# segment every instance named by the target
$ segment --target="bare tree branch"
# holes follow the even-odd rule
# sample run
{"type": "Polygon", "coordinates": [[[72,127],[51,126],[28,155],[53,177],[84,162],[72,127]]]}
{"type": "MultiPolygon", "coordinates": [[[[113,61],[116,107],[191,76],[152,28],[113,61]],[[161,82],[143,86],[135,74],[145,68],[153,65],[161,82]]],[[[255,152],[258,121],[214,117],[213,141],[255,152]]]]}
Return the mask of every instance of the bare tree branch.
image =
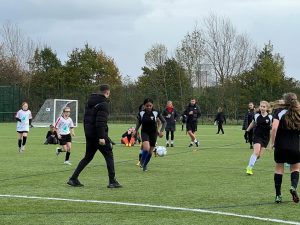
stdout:
{"type": "Polygon", "coordinates": [[[3,25],[1,30],[0,31],[0,36],[2,37],[2,41],[1,45],[3,46],[4,57],[11,59],[9,60],[15,60],[18,65],[19,65],[22,70],[28,71],[29,67],[28,63],[32,58],[34,54],[34,51],[36,47],[33,41],[29,38],[24,36],[23,34],[17,25],[10,22],[8,22],[3,25]]]}
{"type": "Polygon", "coordinates": [[[254,55],[256,51],[254,47],[248,38],[245,34],[239,35],[236,30],[233,26],[229,19],[217,16],[213,14],[208,17],[204,19],[204,23],[205,29],[204,33],[205,45],[205,55],[210,63],[212,64],[215,73],[222,86],[225,79],[236,75],[249,68],[252,62],[254,55]]]}

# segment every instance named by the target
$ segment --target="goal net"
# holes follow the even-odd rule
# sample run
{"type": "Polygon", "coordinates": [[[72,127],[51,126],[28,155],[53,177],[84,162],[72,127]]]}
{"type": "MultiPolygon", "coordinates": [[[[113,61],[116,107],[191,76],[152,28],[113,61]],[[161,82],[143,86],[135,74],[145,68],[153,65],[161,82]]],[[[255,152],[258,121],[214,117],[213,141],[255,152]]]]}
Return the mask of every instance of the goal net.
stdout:
{"type": "Polygon", "coordinates": [[[64,108],[66,107],[70,107],[71,111],[70,117],[71,117],[74,123],[74,126],[77,127],[78,121],[78,100],[60,99],[47,99],[42,106],[34,118],[32,122],[33,126],[36,127],[49,127],[50,123],[54,125],[57,119],[62,113],[64,108]]]}

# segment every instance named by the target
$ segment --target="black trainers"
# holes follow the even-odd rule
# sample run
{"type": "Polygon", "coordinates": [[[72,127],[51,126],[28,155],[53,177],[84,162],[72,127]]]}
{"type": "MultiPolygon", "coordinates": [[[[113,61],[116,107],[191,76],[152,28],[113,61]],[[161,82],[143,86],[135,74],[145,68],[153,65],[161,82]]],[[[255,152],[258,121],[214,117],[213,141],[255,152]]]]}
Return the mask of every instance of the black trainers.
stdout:
{"type": "Polygon", "coordinates": [[[198,148],[199,144],[199,141],[195,142],[195,144],[198,148]]]}
{"type": "Polygon", "coordinates": [[[107,185],[107,188],[120,188],[123,186],[116,180],[112,182],[107,185]]]}
{"type": "Polygon", "coordinates": [[[75,187],[83,187],[84,185],[80,183],[81,182],[77,179],[71,179],[71,177],[67,183],[69,185],[75,187]]]}
{"type": "Polygon", "coordinates": [[[250,149],[253,149],[253,145],[250,145],[250,149]]]}
{"type": "Polygon", "coordinates": [[[299,199],[296,189],[293,187],[291,187],[290,190],[290,192],[292,196],[293,201],[296,203],[300,202],[299,201],[299,199]]]}
{"type": "Polygon", "coordinates": [[[168,144],[167,142],[166,147],[169,147],[169,143],[168,144]]]}
{"type": "Polygon", "coordinates": [[[193,145],[191,142],[188,147],[192,147],[193,145]]]}
{"type": "Polygon", "coordinates": [[[174,147],[174,144],[171,144],[171,147],[174,147]]]}
{"type": "Polygon", "coordinates": [[[281,195],[277,195],[275,198],[275,203],[282,203],[282,196],[281,195]]]}

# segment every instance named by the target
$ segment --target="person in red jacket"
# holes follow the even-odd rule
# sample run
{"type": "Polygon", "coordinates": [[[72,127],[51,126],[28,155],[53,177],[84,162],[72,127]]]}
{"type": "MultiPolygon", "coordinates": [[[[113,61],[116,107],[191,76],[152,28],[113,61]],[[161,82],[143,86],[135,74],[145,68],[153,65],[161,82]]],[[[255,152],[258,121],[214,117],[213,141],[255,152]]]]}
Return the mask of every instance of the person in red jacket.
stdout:
{"type": "Polygon", "coordinates": [[[163,110],[162,115],[165,119],[167,123],[165,130],[166,132],[166,147],[170,147],[168,146],[174,147],[174,133],[176,129],[176,121],[178,117],[178,114],[176,110],[173,105],[172,101],[168,101],[166,105],[166,108],[163,110]],[[171,143],[169,143],[169,134],[171,134],[171,143]]]}

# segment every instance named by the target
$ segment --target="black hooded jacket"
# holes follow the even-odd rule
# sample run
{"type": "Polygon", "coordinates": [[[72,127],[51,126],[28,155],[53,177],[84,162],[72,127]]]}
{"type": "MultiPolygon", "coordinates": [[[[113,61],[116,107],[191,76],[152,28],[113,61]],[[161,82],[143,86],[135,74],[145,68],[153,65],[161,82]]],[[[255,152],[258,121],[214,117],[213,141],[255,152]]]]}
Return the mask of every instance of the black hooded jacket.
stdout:
{"type": "Polygon", "coordinates": [[[86,138],[93,139],[107,139],[108,137],[108,128],[107,124],[109,113],[109,109],[108,105],[109,101],[104,95],[98,94],[91,94],[89,98],[85,108],[84,119],[84,129],[86,138]]]}

